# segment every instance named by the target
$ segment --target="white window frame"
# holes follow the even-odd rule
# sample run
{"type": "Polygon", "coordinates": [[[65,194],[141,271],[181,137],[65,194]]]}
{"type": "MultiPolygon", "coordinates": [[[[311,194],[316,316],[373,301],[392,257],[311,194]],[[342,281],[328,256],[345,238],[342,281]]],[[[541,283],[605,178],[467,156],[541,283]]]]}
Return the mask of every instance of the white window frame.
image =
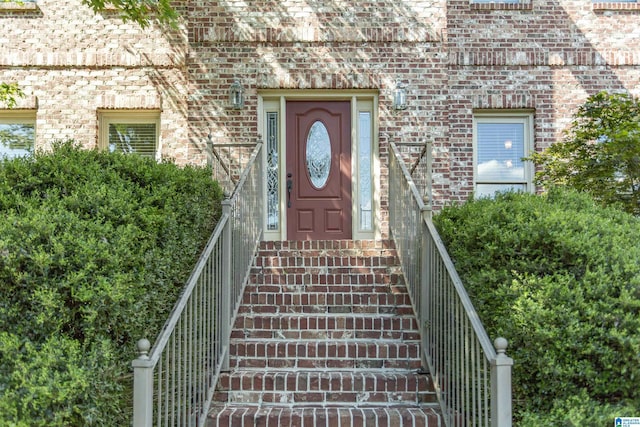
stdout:
{"type": "MultiPolygon", "coordinates": [[[[19,124],[26,124],[33,125],[34,129],[34,139],[31,153],[35,152],[36,146],[36,110],[0,110],[0,124],[4,125],[19,124]]],[[[19,156],[20,154],[15,155],[9,155],[5,157],[11,158],[19,156]]],[[[0,152],[0,157],[4,156],[0,152]]]]}
{"type": "MultiPolygon", "coordinates": [[[[523,157],[529,156],[533,149],[534,136],[533,132],[534,112],[527,110],[476,110],[473,116],[473,147],[474,191],[478,198],[478,185],[487,185],[506,186],[511,185],[524,187],[523,192],[534,192],[533,177],[533,167],[530,161],[523,161],[524,175],[522,179],[498,179],[488,180],[480,179],[478,170],[479,166],[478,155],[479,151],[478,132],[478,123],[515,123],[523,125],[523,157]]],[[[491,197],[496,194],[494,190],[490,195],[485,194],[480,196],[487,196],[491,197]]]]}
{"type": "Polygon", "coordinates": [[[98,147],[105,150],[109,150],[109,124],[155,124],[156,128],[156,136],[154,152],[154,157],[157,162],[161,160],[160,117],[160,111],[156,110],[112,110],[104,111],[98,111],[99,116],[98,133],[98,147]]]}

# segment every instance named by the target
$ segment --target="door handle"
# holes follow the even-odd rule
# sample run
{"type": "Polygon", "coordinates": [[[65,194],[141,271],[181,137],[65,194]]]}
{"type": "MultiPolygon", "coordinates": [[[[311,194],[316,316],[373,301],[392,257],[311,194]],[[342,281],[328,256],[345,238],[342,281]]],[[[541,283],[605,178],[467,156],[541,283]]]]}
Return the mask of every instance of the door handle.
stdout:
{"type": "Polygon", "coordinates": [[[293,186],[292,174],[288,172],[287,177],[288,178],[286,183],[287,185],[287,195],[288,193],[287,202],[287,207],[290,208],[291,206],[291,193],[293,186]]]}

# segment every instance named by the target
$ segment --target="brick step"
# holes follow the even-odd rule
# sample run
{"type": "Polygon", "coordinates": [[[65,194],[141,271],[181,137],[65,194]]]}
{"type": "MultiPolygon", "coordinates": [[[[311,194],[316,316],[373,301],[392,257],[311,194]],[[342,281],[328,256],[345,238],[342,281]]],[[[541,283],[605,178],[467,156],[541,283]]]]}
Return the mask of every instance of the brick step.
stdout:
{"type": "Polygon", "coordinates": [[[343,359],[419,359],[419,341],[412,341],[404,342],[392,340],[379,340],[375,341],[350,339],[344,340],[328,340],[324,341],[314,340],[300,340],[294,343],[289,340],[235,339],[230,342],[230,358],[251,358],[288,359],[292,358],[343,359]]]}
{"type": "Polygon", "coordinates": [[[417,331],[417,323],[414,316],[399,316],[391,314],[381,314],[374,316],[367,314],[334,314],[317,315],[307,314],[303,315],[276,313],[268,313],[258,314],[244,313],[237,316],[233,329],[244,330],[278,330],[282,332],[294,330],[295,331],[348,331],[352,332],[379,331],[417,331]]]}
{"type": "Polygon", "coordinates": [[[271,252],[265,251],[258,252],[255,264],[256,268],[394,268],[398,266],[398,261],[393,251],[388,250],[382,251],[358,251],[360,250],[347,253],[331,253],[324,251],[289,251],[285,253],[272,251],[271,252]]]}
{"type": "Polygon", "coordinates": [[[229,362],[230,368],[245,369],[267,368],[284,369],[336,369],[340,370],[349,369],[387,369],[416,370],[421,368],[421,362],[419,358],[419,342],[397,342],[389,341],[382,343],[365,340],[356,341],[352,340],[332,340],[322,341],[312,340],[294,343],[287,341],[279,341],[266,342],[262,340],[248,340],[238,341],[234,340],[231,344],[229,362]]]}
{"type": "Polygon", "coordinates": [[[421,368],[421,360],[410,358],[403,359],[397,358],[379,359],[369,358],[365,359],[353,358],[320,358],[318,357],[308,358],[244,357],[239,357],[231,356],[229,364],[230,368],[235,369],[264,369],[268,368],[289,370],[294,369],[309,370],[307,369],[360,370],[385,369],[389,370],[417,370],[421,368]]]}
{"type": "Polygon", "coordinates": [[[390,339],[407,341],[420,339],[419,333],[415,330],[401,331],[403,330],[288,330],[284,331],[278,330],[252,330],[254,329],[241,330],[235,329],[231,335],[232,339],[273,339],[306,340],[310,339],[321,340],[352,339],[366,339],[371,340],[390,339]]]}
{"type": "Polygon", "coordinates": [[[374,285],[364,284],[360,285],[346,284],[309,284],[301,283],[297,284],[248,284],[245,289],[245,294],[258,293],[276,293],[299,294],[324,293],[327,294],[393,294],[397,292],[397,289],[403,289],[404,287],[400,287],[393,285],[374,285]]]}
{"type": "Polygon", "coordinates": [[[251,304],[249,305],[242,305],[239,309],[239,313],[246,313],[263,314],[267,313],[278,314],[300,314],[304,313],[313,314],[322,314],[353,313],[409,315],[413,315],[413,310],[411,306],[356,305],[352,306],[346,305],[287,305],[251,304]]]}
{"type": "Polygon", "coordinates": [[[242,371],[221,374],[218,389],[214,400],[257,405],[281,405],[300,406],[309,404],[326,406],[365,406],[369,405],[416,406],[425,403],[435,403],[437,399],[432,387],[430,377],[413,372],[397,372],[311,371],[263,372],[242,371]]]}
{"type": "Polygon", "coordinates": [[[309,407],[301,408],[220,405],[212,407],[206,427],[234,427],[241,426],[274,427],[364,427],[372,426],[383,427],[433,427],[442,425],[435,406],[419,407],[389,407],[367,408],[352,407],[346,408],[325,408],[309,407]]]}
{"type": "Polygon", "coordinates": [[[389,288],[385,288],[387,292],[357,292],[333,293],[319,292],[289,293],[283,293],[282,287],[275,287],[273,291],[265,292],[258,291],[258,286],[248,285],[243,296],[242,304],[251,305],[287,306],[301,312],[314,312],[312,308],[316,306],[337,307],[370,307],[374,306],[387,307],[411,307],[411,300],[405,289],[395,288],[394,293],[388,292],[389,288]],[[306,310],[307,306],[312,309],[306,310]]]}
{"type": "Polygon", "coordinates": [[[354,313],[375,315],[380,314],[387,314],[413,316],[413,311],[408,294],[397,295],[386,293],[342,293],[338,294],[328,293],[306,293],[244,292],[243,303],[239,308],[239,313],[303,314],[345,314],[354,313]]]}
{"type": "Polygon", "coordinates": [[[273,268],[268,271],[260,271],[253,268],[249,276],[248,284],[278,284],[282,285],[289,284],[331,284],[374,285],[405,285],[402,276],[398,273],[391,273],[387,271],[372,272],[371,270],[363,271],[360,269],[333,269],[333,272],[322,272],[321,269],[313,270],[295,268],[289,269],[282,269],[275,271],[273,268]]]}

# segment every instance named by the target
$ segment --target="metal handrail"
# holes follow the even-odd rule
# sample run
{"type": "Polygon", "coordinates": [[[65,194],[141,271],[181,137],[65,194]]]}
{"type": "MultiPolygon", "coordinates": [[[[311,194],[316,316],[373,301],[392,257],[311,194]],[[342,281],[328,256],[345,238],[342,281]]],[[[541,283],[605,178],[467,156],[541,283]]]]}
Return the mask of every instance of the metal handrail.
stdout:
{"type": "Polygon", "coordinates": [[[258,143],[230,198],[223,202],[223,213],[187,282],[185,288],[152,348],[148,340],[143,339],[138,342],[139,357],[132,362],[134,370],[134,394],[133,427],[170,426],[204,426],[220,372],[228,367],[229,343],[232,323],[240,303],[252,261],[263,231],[262,222],[263,166],[260,153],[263,146],[258,143]]]}
{"type": "Polygon", "coordinates": [[[431,219],[430,205],[425,204],[406,167],[397,146],[392,143],[389,164],[389,187],[393,188],[389,197],[389,225],[391,234],[396,246],[413,305],[420,327],[424,362],[429,368],[439,399],[445,424],[454,427],[475,426],[510,427],[512,422],[511,391],[511,367],[514,361],[505,354],[507,343],[503,338],[496,339],[494,348],[445,248],[431,219]]]}

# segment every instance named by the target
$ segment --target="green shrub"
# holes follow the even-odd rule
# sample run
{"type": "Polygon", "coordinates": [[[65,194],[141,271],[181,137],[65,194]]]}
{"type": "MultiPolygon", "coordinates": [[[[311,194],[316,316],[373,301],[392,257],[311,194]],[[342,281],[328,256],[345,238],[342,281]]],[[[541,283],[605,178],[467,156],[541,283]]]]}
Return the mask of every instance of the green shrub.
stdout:
{"type": "Polygon", "coordinates": [[[35,157],[4,160],[0,163],[0,321],[3,327],[0,339],[0,424],[22,426],[129,425],[131,412],[131,383],[130,362],[134,357],[135,341],[143,336],[153,340],[167,318],[220,213],[221,190],[206,169],[155,162],[138,156],[83,150],[69,142],[58,144],[51,153],[39,153],[35,157]]]}
{"type": "Polygon", "coordinates": [[[462,206],[445,208],[434,220],[490,336],[504,336],[511,342],[507,353],[515,359],[513,372],[514,412],[523,425],[572,425],[569,416],[585,421],[574,425],[613,425],[613,416],[632,416],[640,411],[640,388],[636,386],[640,377],[640,283],[640,219],[614,209],[598,207],[589,197],[564,190],[554,190],[544,196],[511,193],[497,196],[495,200],[483,199],[471,201],[462,206]]]}

